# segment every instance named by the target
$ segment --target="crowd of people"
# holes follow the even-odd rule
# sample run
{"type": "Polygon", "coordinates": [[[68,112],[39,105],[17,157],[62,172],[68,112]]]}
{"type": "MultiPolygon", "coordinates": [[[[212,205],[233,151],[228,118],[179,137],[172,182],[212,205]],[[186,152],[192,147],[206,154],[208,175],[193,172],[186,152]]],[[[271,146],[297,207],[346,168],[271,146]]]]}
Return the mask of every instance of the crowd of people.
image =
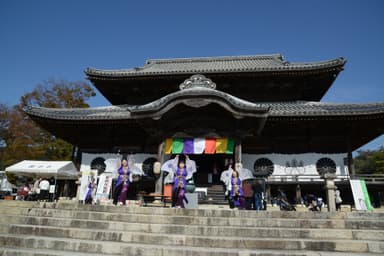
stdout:
{"type": "MultiPolygon", "coordinates": [[[[229,164],[226,171],[221,172],[220,180],[225,185],[225,196],[231,209],[241,209],[266,210],[267,206],[267,202],[264,179],[252,179],[251,182],[247,181],[248,185],[251,184],[250,188],[251,192],[247,191],[247,198],[244,192],[244,186],[239,174],[242,170],[240,166],[229,164]]],[[[168,179],[172,184],[172,207],[179,208],[185,208],[185,203],[189,204],[186,193],[187,182],[196,171],[196,164],[186,156],[178,156],[168,161],[164,165],[169,175],[168,179]]],[[[26,184],[17,191],[18,199],[32,201],[36,200],[41,201],[53,201],[55,192],[55,181],[53,178],[49,179],[42,177],[38,177],[34,182],[26,184]]],[[[129,187],[132,181],[132,167],[126,158],[122,158],[120,166],[117,171],[117,178],[113,186],[112,197],[114,205],[125,205],[129,187]]],[[[278,205],[280,210],[291,211],[297,210],[294,205],[290,203],[285,192],[279,186],[276,194],[270,198],[271,205],[278,205]]],[[[302,197],[302,204],[306,206],[310,211],[321,211],[324,204],[323,199],[313,194],[307,194],[302,197]]],[[[90,175],[86,193],[84,203],[89,204],[95,203],[95,198],[97,186],[97,182],[96,177],[90,175]]],[[[340,210],[343,201],[340,192],[337,188],[335,191],[335,198],[336,210],[340,210]]]]}
{"type": "Polygon", "coordinates": [[[37,179],[29,183],[27,183],[18,190],[17,193],[16,199],[20,200],[33,201],[42,201],[51,202],[54,200],[55,192],[55,180],[53,177],[49,179],[44,177],[38,177],[37,179]]]}
{"type": "MultiPolygon", "coordinates": [[[[228,200],[229,206],[232,209],[245,209],[249,210],[253,209],[258,211],[267,209],[267,202],[265,184],[265,179],[254,179],[246,182],[252,184],[247,197],[245,195],[243,182],[239,177],[239,170],[237,170],[230,165],[229,166],[231,177],[229,178],[222,177],[221,181],[225,184],[226,190],[226,196],[228,200]]],[[[276,205],[283,211],[296,211],[295,205],[291,203],[283,189],[278,186],[276,195],[271,195],[271,204],[276,205]]],[[[301,204],[308,208],[309,211],[321,211],[325,203],[322,197],[311,194],[307,194],[300,198],[301,204]]],[[[336,210],[340,211],[343,200],[342,200],[340,191],[336,187],[335,194],[335,199],[336,210]]],[[[225,171],[222,175],[228,175],[225,171]]]]}

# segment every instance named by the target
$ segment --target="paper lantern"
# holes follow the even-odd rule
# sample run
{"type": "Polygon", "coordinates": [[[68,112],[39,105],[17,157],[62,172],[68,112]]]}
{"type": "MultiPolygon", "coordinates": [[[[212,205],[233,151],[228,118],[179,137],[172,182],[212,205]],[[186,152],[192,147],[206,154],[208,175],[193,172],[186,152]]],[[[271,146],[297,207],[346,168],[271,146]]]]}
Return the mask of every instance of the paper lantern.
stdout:
{"type": "Polygon", "coordinates": [[[161,163],[157,161],[158,162],[155,162],[153,167],[153,171],[155,175],[159,175],[161,171],[161,163]]]}

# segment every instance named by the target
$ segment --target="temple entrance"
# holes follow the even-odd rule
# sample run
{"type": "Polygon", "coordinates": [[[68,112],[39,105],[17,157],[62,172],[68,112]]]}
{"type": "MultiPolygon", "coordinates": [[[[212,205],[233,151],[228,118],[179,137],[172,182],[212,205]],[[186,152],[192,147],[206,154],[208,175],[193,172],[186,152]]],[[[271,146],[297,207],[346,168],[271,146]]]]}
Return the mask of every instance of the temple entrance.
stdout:
{"type": "Polygon", "coordinates": [[[164,154],[171,155],[170,159],[175,158],[177,154],[184,158],[184,155],[188,155],[190,159],[196,163],[196,171],[193,175],[195,186],[217,185],[223,184],[220,181],[220,176],[222,172],[228,169],[228,166],[234,162],[235,148],[235,140],[231,138],[220,137],[216,138],[211,137],[201,138],[176,138],[166,138],[164,145],[164,154]]]}
{"type": "Polygon", "coordinates": [[[195,186],[208,185],[219,185],[223,183],[220,180],[220,176],[223,171],[228,169],[228,165],[233,162],[233,158],[234,158],[233,154],[198,154],[194,155],[189,155],[190,159],[196,162],[197,171],[194,176],[195,186]]]}

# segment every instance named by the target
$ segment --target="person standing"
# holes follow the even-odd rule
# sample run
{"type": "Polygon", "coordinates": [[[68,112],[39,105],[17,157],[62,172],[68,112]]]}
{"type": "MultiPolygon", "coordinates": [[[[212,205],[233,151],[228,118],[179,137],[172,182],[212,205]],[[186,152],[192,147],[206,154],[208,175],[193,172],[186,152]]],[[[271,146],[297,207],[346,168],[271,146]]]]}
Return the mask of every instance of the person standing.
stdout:
{"type": "Polygon", "coordinates": [[[55,198],[56,187],[55,182],[56,184],[55,179],[54,177],[51,177],[49,181],[50,182],[49,191],[49,202],[53,202],[55,198]]]}
{"type": "Polygon", "coordinates": [[[185,196],[185,191],[187,183],[186,179],[187,175],[187,171],[185,161],[181,159],[179,159],[178,167],[175,172],[173,188],[172,204],[172,208],[173,207],[185,208],[184,203],[185,200],[188,204],[188,201],[185,196]]]}
{"type": "Polygon", "coordinates": [[[32,190],[32,200],[39,200],[40,195],[40,191],[39,184],[42,179],[41,177],[38,177],[34,183],[32,190]]]}
{"type": "Polygon", "coordinates": [[[47,200],[48,196],[49,189],[50,185],[49,181],[45,178],[41,179],[41,180],[39,184],[40,194],[40,201],[44,201],[47,200]]]}
{"type": "Polygon", "coordinates": [[[336,188],[335,193],[335,199],[336,207],[336,211],[340,211],[341,209],[342,199],[340,194],[340,190],[339,192],[338,188],[336,188]]]}
{"type": "Polygon", "coordinates": [[[118,202],[119,204],[120,205],[125,205],[129,186],[132,178],[131,175],[130,168],[129,168],[127,159],[124,158],[121,163],[122,163],[120,168],[118,170],[118,177],[116,181],[113,196],[113,203],[115,206],[118,202]]]}
{"type": "Polygon", "coordinates": [[[254,210],[258,210],[256,211],[262,210],[264,209],[263,204],[263,198],[264,188],[261,180],[256,180],[253,185],[254,199],[254,210]]]}
{"type": "Polygon", "coordinates": [[[245,203],[244,193],[242,189],[242,183],[236,170],[235,169],[232,173],[231,184],[229,196],[230,200],[230,208],[237,208],[244,209],[246,208],[245,203]]]}

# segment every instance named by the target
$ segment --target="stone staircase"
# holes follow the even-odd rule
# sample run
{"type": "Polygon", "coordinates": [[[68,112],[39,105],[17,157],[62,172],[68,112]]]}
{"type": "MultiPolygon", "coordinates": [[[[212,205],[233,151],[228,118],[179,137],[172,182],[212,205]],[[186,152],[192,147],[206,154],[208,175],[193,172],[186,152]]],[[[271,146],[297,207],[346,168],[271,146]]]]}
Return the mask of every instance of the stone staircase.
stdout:
{"type": "Polygon", "coordinates": [[[267,256],[332,255],[336,256],[357,255],[384,255],[384,212],[371,213],[345,212],[334,213],[318,212],[243,211],[224,209],[177,209],[171,208],[127,206],[126,207],[95,205],[79,205],[75,202],[67,201],[56,203],[45,203],[14,201],[0,201],[0,255],[35,256],[80,255],[154,255],[171,256],[176,255],[223,256],[237,255],[267,256]]]}
{"type": "Polygon", "coordinates": [[[207,195],[205,199],[203,200],[199,200],[199,204],[205,204],[224,205],[228,205],[228,200],[225,199],[225,189],[223,185],[211,185],[207,186],[207,195]]]}

